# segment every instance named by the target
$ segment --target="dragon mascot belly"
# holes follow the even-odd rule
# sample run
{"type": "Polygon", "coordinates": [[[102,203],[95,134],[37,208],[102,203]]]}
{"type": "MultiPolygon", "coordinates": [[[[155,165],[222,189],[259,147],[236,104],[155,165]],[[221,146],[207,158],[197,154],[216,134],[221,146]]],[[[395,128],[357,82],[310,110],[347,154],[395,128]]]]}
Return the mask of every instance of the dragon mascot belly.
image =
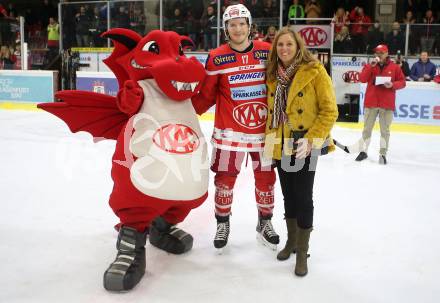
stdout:
{"type": "Polygon", "coordinates": [[[208,167],[207,146],[190,98],[198,93],[206,74],[203,66],[194,58],[186,58],[183,52],[184,47],[193,44],[191,40],[174,32],[152,31],[143,38],[131,30],[117,28],[104,32],[103,37],[113,40],[114,49],[110,57],[104,61],[115,74],[120,88],[116,97],[95,93],[75,90],[58,92],[56,96],[62,102],[38,104],[38,107],[52,113],[66,122],[72,132],[85,131],[91,133],[95,140],[116,139],[116,145],[112,166],[113,190],[110,196],[109,204],[121,221],[115,226],[119,232],[116,258],[104,274],[104,287],[111,291],[126,291],[138,284],[145,272],[146,263],[145,246],[148,238],[153,245],[170,253],[180,254],[192,249],[193,237],[175,225],[183,221],[192,209],[201,205],[207,199],[208,181],[208,167]]]}

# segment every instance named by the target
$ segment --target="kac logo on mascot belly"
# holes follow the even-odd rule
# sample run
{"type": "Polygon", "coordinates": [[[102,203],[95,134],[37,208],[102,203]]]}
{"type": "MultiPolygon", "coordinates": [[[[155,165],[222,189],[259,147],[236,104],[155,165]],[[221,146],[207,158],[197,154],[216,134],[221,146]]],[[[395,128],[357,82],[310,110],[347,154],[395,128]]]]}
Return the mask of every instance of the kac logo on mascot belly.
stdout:
{"type": "Polygon", "coordinates": [[[426,119],[425,120],[431,119],[440,120],[440,105],[436,106],[427,105],[411,104],[399,104],[394,113],[394,117],[397,118],[426,119]]]}
{"type": "Polygon", "coordinates": [[[347,83],[359,83],[359,77],[360,73],[356,71],[346,71],[342,76],[343,81],[347,83]]]}
{"type": "Polygon", "coordinates": [[[248,102],[250,103],[245,103],[238,106],[234,108],[233,113],[234,120],[241,125],[247,128],[252,129],[257,128],[265,124],[267,117],[267,108],[265,104],[260,102],[248,102]]]}
{"type": "Polygon", "coordinates": [[[182,154],[186,154],[194,152],[199,146],[200,141],[196,133],[189,127],[185,125],[181,124],[168,124],[163,126],[156,131],[153,136],[153,141],[158,147],[167,152],[171,153],[182,154]]]}
{"type": "Polygon", "coordinates": [[[311,47],[315,47],[320,46],[327,42],[327,38],[328,38],[327,34],[323,29],[316,27],[306,27],[299,31],[299,33],[304,40],[307,46],[311,47]]]}

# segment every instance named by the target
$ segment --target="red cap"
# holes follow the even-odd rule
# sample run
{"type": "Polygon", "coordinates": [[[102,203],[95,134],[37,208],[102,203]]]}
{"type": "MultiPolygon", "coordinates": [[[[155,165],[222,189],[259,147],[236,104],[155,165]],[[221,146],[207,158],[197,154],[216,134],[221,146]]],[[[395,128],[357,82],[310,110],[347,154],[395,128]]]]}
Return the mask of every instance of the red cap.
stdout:
{"type": "Polygon", "coordinates": [[[377,46],[374,50],[376,52],[380,52],[384,53],[387,52],[388,54],[388,49],[387,45],[383,44],[381,44],[377,46]]]}

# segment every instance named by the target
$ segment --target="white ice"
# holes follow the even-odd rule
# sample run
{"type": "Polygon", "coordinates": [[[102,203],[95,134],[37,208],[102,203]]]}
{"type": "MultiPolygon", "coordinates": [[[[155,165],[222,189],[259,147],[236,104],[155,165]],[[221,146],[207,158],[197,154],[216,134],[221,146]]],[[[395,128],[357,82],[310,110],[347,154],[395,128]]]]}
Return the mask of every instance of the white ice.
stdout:
{"type": "MultiPolygon", "coordinates": [[[[389,154],[389,166],[378,165],[378,132],[374,132],[368,159],[361,163],[355,162],[354,157],[339,150],[319,160],[314,192],[315,210],[314,230],[310,242],[309,274],[303,279],[293,275],[294,257],[282,262],[276,261],[276,254],[255,241],[256,210],[253,191],[253,179],[250,167],[244,168],[236,183],[230,239],[227,251],[221,256],[217,255],[212,244],[215,228],[212,179],[208,199],[203,206],[193,211],[180,226],[192,234],[195,239],[193,250],[182,256],[171,255],[147,245],[147,274],[136,288],[125,294],[108,293],[102,286],[102,275],[115,256],[116,233],[112,226],[118,222],[107,203],[112,187],[110,171],[114,142],[105,141],[95,144],[87,133],[71,134],[63,122],[45,112],[0,111],[0,185],[2,218],[0,224],[0,302],[253,302],[367,302],[440,302],[439,276],[440,272],[440,135],[392,133],[389,154]]],[[[284,243],[286,236],[281,192],[277,184],[274,225],[284,243]]],[[[335,127],[333,136],[346,144],[356,142],[361,131],[335,127]]],[[[213,122],[202,122],[204,133],[209,139],[213,122]]]]}

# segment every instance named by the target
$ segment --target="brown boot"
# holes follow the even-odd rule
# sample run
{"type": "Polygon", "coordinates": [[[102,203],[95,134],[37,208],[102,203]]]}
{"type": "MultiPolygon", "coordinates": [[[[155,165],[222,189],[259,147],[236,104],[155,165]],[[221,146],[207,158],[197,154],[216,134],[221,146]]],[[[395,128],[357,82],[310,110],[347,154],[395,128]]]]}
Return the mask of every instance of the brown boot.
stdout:
{"type": "Polygon", "coordinates": [[[304,229],[298,227],[297,240],[296,263],[295,270],[295,274],[298,276],[302,276],[300,277],[307,275],[308,272],[307,263],[309,244],[310,234],[312,230],[312,228],[304,229]]]}
{"type": "Polygon", "coordinates": [[[281,261],[286,260],[289,258],[292,253],[295,253],[296,248],[296,244],[297,222],[297,218],[293,219],[285,218],[286,222],[288,234],[286,235],[288,236],[285,247],[278,253],[277,258],[277,259],[281,261]]]}

